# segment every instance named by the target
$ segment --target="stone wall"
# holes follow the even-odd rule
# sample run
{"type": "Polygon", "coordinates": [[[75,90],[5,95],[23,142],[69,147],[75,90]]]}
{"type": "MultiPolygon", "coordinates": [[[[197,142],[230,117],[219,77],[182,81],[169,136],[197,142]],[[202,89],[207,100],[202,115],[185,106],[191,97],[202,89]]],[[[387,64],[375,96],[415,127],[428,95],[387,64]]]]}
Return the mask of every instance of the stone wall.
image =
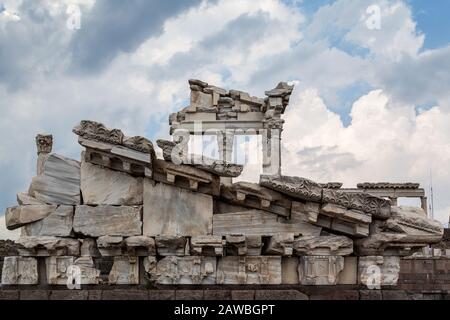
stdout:
{"type": "MultiPolygon", "coordinates": [[[[422,249],[441,241],[444,231],[441,223],[428,218],[424,208],[397,206],[394,200],[399,194],[424,195],[416,183],[363,183],[355,189],[345,189],[340,182],[315,182],[303,177],[281,175],[281,169],[265,171],[257,183],[232,181],[242,173],[243,166],[231,163],[232,137],[228,137],[228,128],[270,130],[270,135],[263,139],[263,157],[278,164],[275,146],[280,143],[283,120],[281,116],[288,104],[293,87],[283,83],[265,93],[267,98],[258,98],[241,91],[221,89],[198,80],[190,80],[191,96],[190,106],[170,117],[173,141],[157,140],[163,159],[157,157],[152,141],[140,136],[127,136],[118,128],[111,129],[95,121],[83,120],[72,129],[83,149],[80,161],[52,153],[53,136],[40,134],[36,138],[37,154],[37,173],[26,192],[17,193],[17,205],[5,209],[5,224],[8,230],[20,229],[20,238],[15,241],[17,253],[9,242],[4,244],[1,280],[2,288],[9,292],[20,288],[19,297],[44,289],[47,296],[58,295],[72,282],[85,289],[76,294],[86,297],[85,290],[101,290],[105,297],[117,292],[126,296],[158,294],[159,290],[174,290],[176,299],[186,290],[196,289],[195,296],[204,297],[206,290],[254,290],[254,298],[261,299],[265,294],[271,296],[275,290],[296,290],[301,297],[360,298],[363,285],[377,283],[387,290],[412,281],[429,280],[429,274],[416,279],[419,273],[410,270],[404,277],[405,283],[399,282],[400,260],[409,257],[426,259],[426,255],[418,255],[422,249]],[[197,119],[218,135],[220,159],[212,159],[190,153],[181,132],[192,134],[190,128],[197,119]]],[[[433,262],[429,272],[439,278],[442,266],[433,262]]],[[[435,247],[433,260],[443,253],[442,248],[435,247]]]]}
{"type": "MultiPolygon", "coordinates": [[[[401,260],[399,279],[397,285],[383,287],[379,290],[368,290],[366,286],[358,285],[316,286],[284,285],[205,285],[195,286],[195,289],[188,285],[84,285],[81,290],[69,290],[64,286],[58,286],[43,284],[28,286],[2,286],[0,290],[0,300],[66,300],[175,300],[184,300],[188,299],[199,300],[326,300],[330,299],[357,300],[450,300],[450,257],[425,257],[405,258],[401,260]]],[[[99,277],[107,279],[114,262],[113,257],[100,257],[95,259],[95,267],[101,272],[99,277]]],[[[0,277],[3,258],[15,250],[14,245],[10,242],[0,241],[0,277]]],[[[447,247],[445,242],[433,246],[443,250],[447,247]]],[[[449,234],[448,228],[445,234],[449,234]]]]}

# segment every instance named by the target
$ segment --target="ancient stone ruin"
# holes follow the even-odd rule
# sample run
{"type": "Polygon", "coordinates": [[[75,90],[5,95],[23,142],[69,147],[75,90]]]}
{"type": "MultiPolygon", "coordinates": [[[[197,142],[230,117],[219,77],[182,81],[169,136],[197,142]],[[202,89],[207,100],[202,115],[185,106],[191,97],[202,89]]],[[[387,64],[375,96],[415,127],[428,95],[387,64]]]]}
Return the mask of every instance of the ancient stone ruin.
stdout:
{"type": "Polygon", "coordinates": [[[18,205],[6,209],[5,217],[8,230],[21,228],[21,236],[16,242],[18,254],[4,258],[1,279],[2,286],[44,284],[57,286],[84,285],[140,285],[144,284],[171,285],[290,285],[327,286],[346,284],[393,286],[398,282],[401,258],[414,255],[428,245],[442,241],[443,228],[439,222],[427,218],[425,193],[416,183],[363,183],[352,189],[344,189],[340,183],[319,183],[300,177],[281,175],[280,139],[284,120],[280,119],[288,104],[293,87],[283,83],[267,92],[265,98],[253,97],[242,91],[221,89],[199,80],[190,80],[191,95],[189,106],[169,118],[173,141],[158,140],[157,144],[162,150],[163,159],[157,157],[153,143],[144,137],[128,137],[119,129],[110,129],[101,123],[83,120],[72,129],[83,149],[80,161],[52,153],[53,136],[37,135],[37,174],[32,180],[28,190],[17,194],[18,205]],[[263,171],[259,183],[231,182],[243,171],[243,166],[230,162],[234,135],[248,132],[263,136],[263,171]],[[216,134],[220,158],[211,159],[191,154],[186,144],[199,121],[202,125],[201,134],[216,134]],[[416,197],[422,200],[422,208],[397,206],[397,197],[416,197]],[[107,275],[102,274],[97,262],[103,259],[113,262],[107,275]]]}

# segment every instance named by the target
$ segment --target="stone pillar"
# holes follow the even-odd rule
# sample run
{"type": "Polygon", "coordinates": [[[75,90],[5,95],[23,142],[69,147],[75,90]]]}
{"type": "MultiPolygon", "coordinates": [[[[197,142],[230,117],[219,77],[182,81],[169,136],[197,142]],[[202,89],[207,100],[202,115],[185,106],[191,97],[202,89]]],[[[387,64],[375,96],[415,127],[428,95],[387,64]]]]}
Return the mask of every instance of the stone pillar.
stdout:
{"type": "Polygon", "coordinates": [[[391,205],[393,206],[397,206],[398,204],[398,198],[396,197],[390,197],[391,205]]]}
{"type": "Polygon", "coordinates": [[[272,149],[271,144],[271,130],[262,130],[261,134],[262,138],[262,142],[263,164],[262,162],[263,170],[263,174],[272,174],[271,169],[271,153],[272,149]]]}
{"type": "MultiPolygon", "coordinates": [[[[217,131],[217,139],[219,155],[220,160],[226,163],[232,163],[232,157],[234,137],[234,132],[229,130],[223,131],[217,131]]],[[[222,184],[231,185],[232,183],[232,178],[228,177],[220,177],[220,181],[222,184]]]]}
{"type": "Polygon", "coordinates": [[[262,135],[263,162],[263,174],[274,175],[281,175],[281,135],[282,129],[277,128],[275,129],[267,129],[266,133],[262,135]]]}
{"type": "Polygon", "coordinates": [[[217,134],[217,138],[219,154],[219,159],[225,162],[226,163],[232,163],[233,141],[234,143],[234,132],[227,130],[223,131],[219,131],[217,134]]]}
{"type": "Polygon", "coordinates": [[[280,177],[281,175],[281,135],[282,129],[274,129],[275,133],[273,134],[276,144],[275,153],[276,151],[276,161],[275,165],[277,166],[277,173],[280,177]]]}
{"type": "Polygon", "coordinates": [[[38,153],[37,166],[37,174],[39,175],[41,174],[43,170],[44,164],[52,150],[53,142],[53,138],[51,134],[38,134],[36,137],[37,155],[38,153]]]}
{"type": "Polygon", "coordinates": [[[427,199],[428,198],[424,196],[424,197],[419,198],[421,199],[421,208],[426,212],[424,213],[428,216],[427,200],[427,199]]]}

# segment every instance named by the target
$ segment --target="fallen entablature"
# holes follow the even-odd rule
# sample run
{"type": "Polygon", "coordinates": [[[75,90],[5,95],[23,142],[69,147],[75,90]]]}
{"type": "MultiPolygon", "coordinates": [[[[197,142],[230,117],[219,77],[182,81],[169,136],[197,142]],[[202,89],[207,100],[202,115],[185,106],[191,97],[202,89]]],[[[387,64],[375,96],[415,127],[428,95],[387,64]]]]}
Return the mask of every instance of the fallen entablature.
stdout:
{"type": "Polygon", "coordinates": [[[255,129],[256,134],[269,129],[280,140],[284,121],[281,117],[287,107],[293,87],[283,82],[265,93],[265,98],[254,97],[242,91],[222,89],[199,80],[189,80],[191,94],[189,106],[170,117],[171,132],[182,128],[190,134],[196,121],[202,121],[205,129],[217,129],[220,158],[216,159],[190,154],[185,147],[188,137],[174,135],[173,141],[157,140],[164,158],[157,158],[152,142],[144,137],[128,137],[119,129],[110,129],[98,122],[84,120],[73,129],[83,150],[80,162],[52,152],[53,136],[46,134],[37,135],[37,175],[32,180],[28,190],[17,194],[17,205],[6,209],[5,219],[8,230],[20,229],[22,235],[16,242],[18,253],[5,258],[2,273],[2,286],[47,285],[62,286],[72,282],[74,272],[81,271],[80,285],[221,285],[311,285],[368,284],[373,265],[382,270],[381,285],[391,286],[397,283],[401,257],[409,256],[424,247],[442,240],[443,229],[440,223],[428,218],[423,208],[395,206],[398,196],[420,197],[426,203],[425,193],[417,183],[364,183],[355,188],[343,188],[340,182],[319,183],[300,177],[281,175],[280,154],[273,154],[270,140],[265,140],[263,154],[266,160],[259,183],[233,182],[243,171],[243,166],[230,162],[234,135],[239,134],[238,129],[255,129]],[[102,274],[99,266],[103,258],[111,263],[107,274],[102,274]],[[277,169],[268,175],[268,165],[277,169]]]}

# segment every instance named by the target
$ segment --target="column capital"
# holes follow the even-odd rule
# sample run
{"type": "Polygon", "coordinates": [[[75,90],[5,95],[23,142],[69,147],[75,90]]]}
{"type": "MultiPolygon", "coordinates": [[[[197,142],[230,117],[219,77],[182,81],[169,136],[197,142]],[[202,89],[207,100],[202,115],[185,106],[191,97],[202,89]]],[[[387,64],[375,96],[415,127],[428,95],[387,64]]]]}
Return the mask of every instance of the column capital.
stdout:
{"type": "Polygon", "coordinates": [[[45,153],[46,154],[51,153],[53,144],[53,136],[50,134],[37,134],[35,139],[36,141],[37,150],[37,154],[45,153]]]}

